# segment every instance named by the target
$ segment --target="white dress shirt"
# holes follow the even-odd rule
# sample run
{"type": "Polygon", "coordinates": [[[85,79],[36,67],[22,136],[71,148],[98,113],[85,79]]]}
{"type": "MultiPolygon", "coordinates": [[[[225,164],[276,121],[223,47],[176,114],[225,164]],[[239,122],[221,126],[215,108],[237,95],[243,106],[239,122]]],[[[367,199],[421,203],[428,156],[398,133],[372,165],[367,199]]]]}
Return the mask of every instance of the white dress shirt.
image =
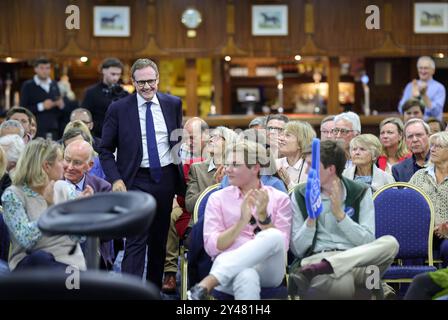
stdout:
{"type": "MultiPolygon", "coordinates": [[[[160,103],[156,95],[152,99],[151,111],[154,122],[154,126],[159,157],[161,166],[163,167],[173,163],[173,160],[170,151],[168,131],[162,111],[160,103]]],[[[147,144],[146,127],[146,115],[147,101],[137,93],[137,105],[138,109],[142,140],[143,156],[140,167],[146,168],[150,168],[147,144]]]]}
{"type": "MultiPolygon", "coordinates": [[[[40,79],[39,78],[36,74],[33,79],[37,86],[41,87],[42,89],[48,93],[50,92],[50,88],[51,80],[52,79],[48,78],[44,81],[40,79]]],[[[43,102],[41,102],[37,104],[37,110],[41,112],[45,110],[43,104],[43,102]]]]}

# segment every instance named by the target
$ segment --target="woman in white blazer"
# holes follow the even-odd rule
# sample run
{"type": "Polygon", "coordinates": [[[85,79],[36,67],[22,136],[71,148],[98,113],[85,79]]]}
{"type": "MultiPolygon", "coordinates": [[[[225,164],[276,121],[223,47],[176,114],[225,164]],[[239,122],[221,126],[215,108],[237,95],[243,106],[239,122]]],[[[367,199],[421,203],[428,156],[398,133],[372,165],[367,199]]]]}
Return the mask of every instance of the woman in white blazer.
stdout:
{"type": "Polygon", "coordinates": [[[394,183],[395,181],[392,175],[379,169],[375,164],[376,161],[381,151],[381,144],[378,138],[371,134],[362,134],[352,139],[350,143],[350,154],[352,162],[352,166],[344,170],[343,175],[344,176],[355,181],[363,182],[371,186],[373,192],[374,192],[386,184],[394,183]]]}

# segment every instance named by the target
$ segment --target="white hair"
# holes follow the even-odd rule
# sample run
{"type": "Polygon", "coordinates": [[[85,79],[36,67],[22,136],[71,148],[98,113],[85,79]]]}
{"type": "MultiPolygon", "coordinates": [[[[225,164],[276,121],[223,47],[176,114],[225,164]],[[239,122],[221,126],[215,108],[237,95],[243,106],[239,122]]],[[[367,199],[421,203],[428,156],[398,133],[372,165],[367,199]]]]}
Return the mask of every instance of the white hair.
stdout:
{"type": "Polygon", "coordinates": [[[22,138],[15,134],[9,134],[0,138],[0,145],[4,150],[5,151],[8,162],[17,162],[23,152],[24,148],[25,148],[25,144],[22,138]]]}
{"type": "Polygon", "coordinates": [[[359,116],[355,113],[350,111],[348,112],[341,113],[335,116],[334,121],[335,123],[341,120],[345,120],[351,123],[352,125],[352,129],[361,133],[361,124],[359,116]]]}
{"type": "Polygon", "coordinates": [[[417,62],[417,69],[419,64],[422,61],[427,61],[429,62],[432,69],[435,70],[435,63],[433,59],[431,57],[427,56],[423,56],[419,58],[417,62]]]}
{"type": "Polygon", "coordinates": [[[20,122],[16,120],[11,119],[4,121],[0,126],[0,134],[3,130],[4,129],[12,127],[15,128],[19,128],[20,132],[20,136],[22,139],[23,135],[24,137],[25,131],[21,123],[22,122],[20,122]]]}

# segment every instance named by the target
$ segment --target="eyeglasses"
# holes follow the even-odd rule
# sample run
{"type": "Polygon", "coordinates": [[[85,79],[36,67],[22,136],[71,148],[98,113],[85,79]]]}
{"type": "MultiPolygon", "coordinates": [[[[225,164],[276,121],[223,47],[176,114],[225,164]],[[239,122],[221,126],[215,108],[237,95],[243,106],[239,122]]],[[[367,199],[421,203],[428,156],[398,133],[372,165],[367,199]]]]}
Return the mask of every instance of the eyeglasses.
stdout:
{"type": "Polygon", "coordinates": [[[333,128],[331,131],[332,134],[336,136],[337,135],[340,133],[343,137],[344,136],[351,132],[355,131],[356,130],[341,128],[333,128]]]}
{"type": "Polygon", "coordinates": [[[446,147],[439,144],[431,144],[430,147],[430,149],[436,150],[445,149],[446,147]]]}
{"type": "Polygon", "coordinates": [[[271,127],[267,127],[267,130],[271,132],[283,133],[284,132],[284,128],[277,127],[273,127],[269,126],[271,127]]]}
{"type": "Polygon", "coordinates": [[[222,136],[218,134],[214,134],[209,136],[209,140],[212,141],[213,139],[213,141],[217,140],[221,138],[221,139],[225,140],[226,139],[222,136]]]}
{"type": "Polygon", "coordinates": [[[321,131],[321,135],[323,135],[327,136],[332,135],[332,130],[321,130],[320,133],[321,131]]]}
{"type": "Polygon", "coordinates": [[[143,88],[147,83],[149,86],[153,86],[157,83],[158,79],[150,79],[148,80],[134,80],[135,82],[138,86],[138,87],[143,88]]]}

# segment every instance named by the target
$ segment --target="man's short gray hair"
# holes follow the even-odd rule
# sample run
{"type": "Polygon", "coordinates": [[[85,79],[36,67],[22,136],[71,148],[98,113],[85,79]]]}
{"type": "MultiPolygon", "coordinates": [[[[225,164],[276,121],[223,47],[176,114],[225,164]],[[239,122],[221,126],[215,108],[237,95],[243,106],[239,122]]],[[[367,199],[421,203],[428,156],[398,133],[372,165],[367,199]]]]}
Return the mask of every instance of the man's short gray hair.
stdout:
{"type": "Polygon", "coordinates": [[[6,155],[8,162],[17,162],[23,152],[24,148],[25,148],[25,144],[22,138],[15,134],[10,134],[0,138],[0,147],[2,147],[6,154],[6,155]]]}
{"type": "Polygon", "coordinates": [[[361,124],[359,116],[355,113],[350,111],[348,112],[341,113],[335,116],[334,121],[335,123],[341,120],[345,120],[351,123],[352,125],[352,129],[361,133],[361,124]]]}
{"type": "Polygon", "coordinates": [[[434,60],[431,57],[427,56],[421,56],[417,61],[417,69],[419,64],[422,61],[427,61],[429,62],[432,69],[435,70],[435,64],[434,60]]]}
{"type": "Polygon", "coordinates": [[[404,127],[404,132],[406,137],[406,131],[409,126],[414,124],[419,123],[423,126],[427,135],[430,135],[431,131],[430,127],[423,119],[415,118],[410,118],[406,123],[404,127]]]}
{"type": "Polygon", "coordinates": [[[23,135],[24,137],[25,131],[21,123],[21,122],[11,119],[3,122],[0,126],[0,133],[4,130],[2,129],[11,128],[19,128],[20,130],[20,136],[22,139],[23,135]]]}

